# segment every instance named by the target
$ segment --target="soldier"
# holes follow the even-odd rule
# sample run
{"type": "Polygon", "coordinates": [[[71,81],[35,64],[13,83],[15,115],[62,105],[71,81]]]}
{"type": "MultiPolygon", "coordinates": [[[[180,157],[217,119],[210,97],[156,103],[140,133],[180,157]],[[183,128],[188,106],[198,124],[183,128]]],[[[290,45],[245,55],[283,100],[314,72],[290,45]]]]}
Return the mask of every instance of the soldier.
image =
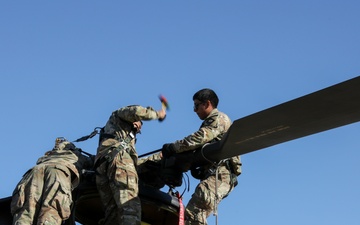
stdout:
{"type": "Polygon", "coordinates": [[[138,196],[138,175],[136,169],[137,159],[138,157],[135,148],[136,134],[140,132],[142,125],[142,120],[153,120],[157,119],[161,121],[165,118],[166,114],[164,109],[156,111],[151,107],[144,107],[137,105],[133,105],[118,109],[112,113],[100,135],[100,144],[98,148],[95,161],[96,173],[96,182],[100,197],[102,201],[105,211],[105,217],[101,224],[114,225],[112,224],[127,225],[141,225],[141,207],[140,200],[138,196]]]}
{"type": "MultiPolygon", "coordinates": [[[[192,171],[193,175],[200,171],[205,171],[198,174],[196,178],[200,178],[200,182],[197,186],[191,198],[186,207],[185,212],[186,225],[203,225],[207,224],[207,218],[211,212],[215,212],[219,202],[231,192],[237,183],[236,176],[240,175],[241,171],[240,156],[235,156],[225,161],[216,168],[218,171],[218,177],[210,164],[196,171],[192,171]]],[[[231,122],[228,116],[217,109],[219,100],[215,92],[210,89],[202,89],[195,93],[193,97],[194,105],[194,111],[198,116],[203,121],[198,131],[193,133],[181,140],[178,140],[173,143],[164,144],[162,151],[163,158],[167,158],[175,154],[200,148],[206,144],[221,140],[221,139],[230,127],[231,122]]]]}
{"type": "Polygon", "coordinates": [[[92,159],[81,154],[82,150],[78,148],[72,143],[63,138],[57,138],[55,142],[55,147],[37,160],[37,165],[25,173],[23,177],[13,192],[11,206],[11,212],[13,216],[13,225],[27,225],[31,224],[36,225],[59,225],[63,222],[68,219],[71,213],[72,199],[72,191],[78,186],[80,179],[79,171],[84,168],[91,168],[93,164],[92,159]]]}

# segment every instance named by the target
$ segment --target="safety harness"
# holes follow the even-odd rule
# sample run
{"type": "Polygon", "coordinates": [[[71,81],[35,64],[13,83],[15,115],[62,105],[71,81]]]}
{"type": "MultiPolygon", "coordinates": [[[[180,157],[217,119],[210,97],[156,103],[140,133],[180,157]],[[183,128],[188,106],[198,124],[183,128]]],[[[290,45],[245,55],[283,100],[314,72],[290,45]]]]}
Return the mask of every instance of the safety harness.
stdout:
{"type": "Polygon", "coordinates": [[[118,140],[120,144],[117,148],[111,150],[110,154],[108,154],[96,161],[94,167],[95,168],[99,165],[105,160],[109,162],[112,161],[117,154],[118,153],[123,150],[127,151],[129,148],[129,144],[132,140],[136,138],[136,131],[132,130],[131,130],[125,138],[121,138],[115,135],[111,134],[104,133],[104,127],[95,127],[93,131],[89,134],[77,139],[72,142],[81,142],[92,138],[98,134],[99,134],[99,146],[102,141],[103,141],[110,138],[118,140]]]}
{"type": "Polygon", "coordinates": [[[223,197],[223,199],[228,196],[228,195],[234,187],[238,184],[237,180],[237,176],[236,176],[233,168],[230,164],[230,159],[225,159],[220,161],[216,163],[206,158],[202,147],[201,152],[201,153],[204,159],[208,161],[212,166],[208,169],[207,174],[204,178],[213,175],[215,175],[215,195],[214,210],[213,214],[216,218],[216,225],[218,224],[218,204],[220,199],[218,193],[218,179],[219,169],[221,166],[225,166],[228,171],[229,169],[230,175],[230,189],[229,189],[227,194],[223,197]]]}
{"type": "Polygon", "coordinates": [[[126,151],[130,154],[129,149],[130,151],[129,145],[131,141],[135,138],[135,135],[133,131],[132,131],[123,139],[122,139],[110,134],[102,134],[103,136],[104,137],[100,136],[101,140],[103,137],[104,139],[111,138],[118,140],[120,144],[119,145],[119,146],[111,150],[110,151],[110,152],[98,160],[99,161],[103,162],[105,160],[108,162],[110,162],[115,158],[118,153],[122,151],[126,151]]]}

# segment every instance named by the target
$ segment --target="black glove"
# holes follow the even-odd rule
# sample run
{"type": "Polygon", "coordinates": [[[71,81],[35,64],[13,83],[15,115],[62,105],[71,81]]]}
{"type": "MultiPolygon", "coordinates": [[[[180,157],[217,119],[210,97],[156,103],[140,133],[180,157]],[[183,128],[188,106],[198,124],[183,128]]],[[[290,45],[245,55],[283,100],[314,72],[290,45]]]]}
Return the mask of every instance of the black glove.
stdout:
{"type": "Polygon", "coordinates": [[[172,143],[167,143],[169,144],[164,144],[162,148],[162,155],[164,158],[168,158],[176,153],[174,144],[172,143]]]}
{"type": "Polygon", "coordinates": [[[196,168],[191,168],[191,174],[194,178],[199,179],[201,180],[205,178],[206,174],[206,170],[205,172],[204,168],[200,167],[194,167],[196,168]]]}

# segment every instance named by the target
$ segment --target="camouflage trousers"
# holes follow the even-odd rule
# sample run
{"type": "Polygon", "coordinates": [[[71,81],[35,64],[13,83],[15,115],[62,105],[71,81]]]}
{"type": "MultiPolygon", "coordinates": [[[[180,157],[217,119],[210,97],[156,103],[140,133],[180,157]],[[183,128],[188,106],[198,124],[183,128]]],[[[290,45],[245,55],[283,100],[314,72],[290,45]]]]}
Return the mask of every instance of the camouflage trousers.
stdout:
{"type": "Polygon", "coordinates": [[[141,225],[141,208],[140,199],[138,196],[138,177],[134,163],[134,160],[124,149],[117,154],[113,160],[109,162],[105,160],[97,167],[96,180],[97,188],[105,210],[105,217],[103,223],[105,225],[111,225],[115,224],[120,225],[141,225]]]}
{"type": "Polygon", "coordinates": [[[212,175],[205,179],[200,181],[195,190],[185,209],[185,213],[186,225],[207,225],[207,219],[210,215],[216,208],[220,201],[225,197],[232,191],[234,187],[231,183],[230,177],[230,173],[219,173],[218,176],[217,181],[215,180],[216,176],[212,175]],[[215,182],[217,185],[217,191],[215,186],[215,182]]]}
{"type": "Polygon", "coordinates": [[[71,176],[70,172],[66,167],[56,168],[56,165],[47,165],[39,164],[26,173],[15,189],[13,193],[11,205],[11,211],[13,215],[13,225],[60,225],[64,220],[68,219],[71,213],[70,207],[72,203],[71,186],[71,176]]]}

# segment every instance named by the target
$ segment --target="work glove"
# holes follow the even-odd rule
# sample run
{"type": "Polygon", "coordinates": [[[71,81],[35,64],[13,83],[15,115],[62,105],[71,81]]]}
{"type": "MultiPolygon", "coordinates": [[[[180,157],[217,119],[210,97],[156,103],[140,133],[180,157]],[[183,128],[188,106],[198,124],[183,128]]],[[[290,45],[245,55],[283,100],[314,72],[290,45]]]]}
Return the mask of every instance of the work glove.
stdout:
{"type": "Polygon", "coordinates": [[[205,172],[204,168],[200,167],[194,167],[196,168],[191,168],[191,174],[194,178],[199,179],[201,180],[205,178],[206,174],[206,170],[205,172]]]}
{"type": "Polygon", "coordinates": [[[166,143],[168,144],[164,144],[162,148],[162,155],[164,158],[168,158],[176,153],[174,144],[172,143],[166,143]]]}

